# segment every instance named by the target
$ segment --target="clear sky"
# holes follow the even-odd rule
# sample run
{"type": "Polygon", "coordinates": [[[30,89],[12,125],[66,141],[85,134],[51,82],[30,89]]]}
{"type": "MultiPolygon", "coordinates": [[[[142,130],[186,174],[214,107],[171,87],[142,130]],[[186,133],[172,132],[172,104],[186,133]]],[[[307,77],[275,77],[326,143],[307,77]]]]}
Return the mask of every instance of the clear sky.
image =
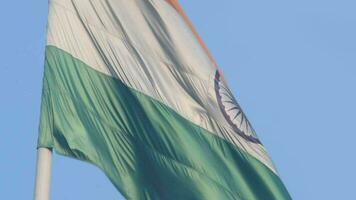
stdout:
{"type": "MultiPolygon", "coordinates": [[[[356,199],[355,187],[356,173],[356,133],[355,129],[356,119],[356,2],[352,0],[300,0],[296,1],[268,0],[252,0],[248,1],[234,0],[180,0],[183,6],[215,57],[237,99],[244,109],[274,161],[285,184],[294,199],[307,200],[315,200],[356,199]]],[[[42,80],[47,12],[47,0],[8,0],[1,2],[0,11],[0,136],[0,189],[1,199],[23,200],[32,199],[35,167],[37,131],[42,80]]],[[[122,199],[120,195],[102,173],[96,167],[71,159],[54,155],[53,167],[52,200],[93,200],[102,199],[107,200],[122,199]]]]}

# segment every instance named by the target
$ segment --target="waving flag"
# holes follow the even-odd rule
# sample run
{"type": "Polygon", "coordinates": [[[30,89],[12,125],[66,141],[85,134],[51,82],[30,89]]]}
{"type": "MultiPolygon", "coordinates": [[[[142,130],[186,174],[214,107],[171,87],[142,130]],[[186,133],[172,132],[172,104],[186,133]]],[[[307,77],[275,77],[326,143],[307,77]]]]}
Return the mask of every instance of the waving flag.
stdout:
{"type": "Polygon", "coordinates": [[[90,162],[100,168],[123,195],[128,199],[221,199],[266,200],[290,198],[262,144],[228,87],[207,49],[176,1],[172,0],[50,0],[49,17],[39,139],[38,147],[52,148],[59,154],[90,162]]]}

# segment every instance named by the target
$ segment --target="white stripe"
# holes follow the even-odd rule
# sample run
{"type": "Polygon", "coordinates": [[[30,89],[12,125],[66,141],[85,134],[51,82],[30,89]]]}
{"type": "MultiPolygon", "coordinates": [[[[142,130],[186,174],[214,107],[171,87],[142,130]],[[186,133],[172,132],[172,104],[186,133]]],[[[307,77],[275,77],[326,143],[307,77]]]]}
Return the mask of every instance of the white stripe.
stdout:
{"type": "Polygon", "coordinates": [[[89,1],[77,0],[51,0],[50,6],[47,44],[55,46],[66,51],[98,71],[117,78],[121,80],[128,86],[154,98],[170,107],[187,119],[200,126],[240,147],[262,162],[275,172],[273,165],[262,145],[249,142],[237,135],[226,121],[219,108],[214,89],[214,78],[216,70],[213,64],[189,28],[177,12],[165,0],[93,0],[89,1]]]}

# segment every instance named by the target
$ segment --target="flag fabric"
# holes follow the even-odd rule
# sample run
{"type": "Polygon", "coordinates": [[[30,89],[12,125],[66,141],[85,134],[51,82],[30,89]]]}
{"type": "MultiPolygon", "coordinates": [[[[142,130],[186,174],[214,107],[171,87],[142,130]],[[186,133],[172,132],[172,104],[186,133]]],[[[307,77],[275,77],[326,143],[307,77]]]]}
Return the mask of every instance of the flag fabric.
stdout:
{"type": "Polygon", "coordinates": [[[226,199],[257,200],[291,199],[277,172],[255,132],[227,85],[207,49],[177,2],[173,0],[50,0],[49,7],[48,27],[38,147],[53,148],[57,153],[94,164],[102,170],[121,193],[128,199],[190,199],[219,200],[226,199]]]}

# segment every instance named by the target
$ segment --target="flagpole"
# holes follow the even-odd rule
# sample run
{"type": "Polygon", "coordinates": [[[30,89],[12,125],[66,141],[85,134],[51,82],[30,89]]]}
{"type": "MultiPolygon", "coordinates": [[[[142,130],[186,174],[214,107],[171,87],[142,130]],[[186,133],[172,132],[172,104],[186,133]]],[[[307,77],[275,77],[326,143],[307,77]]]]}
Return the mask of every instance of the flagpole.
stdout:
{"type": "Polygon", "coordinates": [[[37,153],[37,163],[36,176],[35,185],[34,200],[49,200],[50,198],[50,189],[51,175],[52,155],[52,150],[51,150],[47,148],[38,148],[37,153]]]}

